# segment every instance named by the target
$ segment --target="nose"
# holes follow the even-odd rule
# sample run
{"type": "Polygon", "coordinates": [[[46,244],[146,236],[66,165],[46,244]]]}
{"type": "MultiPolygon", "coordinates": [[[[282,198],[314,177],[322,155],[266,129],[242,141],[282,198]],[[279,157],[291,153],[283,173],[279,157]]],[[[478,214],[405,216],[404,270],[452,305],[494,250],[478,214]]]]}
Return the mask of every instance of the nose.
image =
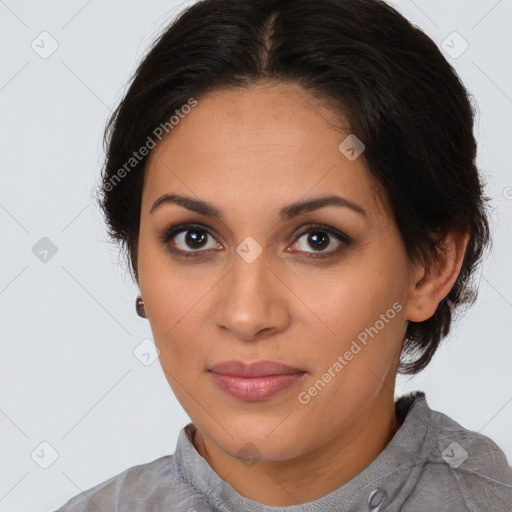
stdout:
{"type": "Polygon", "coordinates": [[[216,288],[216,294],[212,316],[214,323],[220,328],[227,330],[236,338],[249,341],[263,339],[285,330],[289,324],[290,320],[289,300],[292,294],[277,271],[272,268],[264,251],[257,259],[249,263],[237,254],[234,258],[233,266],[216,288]]]}

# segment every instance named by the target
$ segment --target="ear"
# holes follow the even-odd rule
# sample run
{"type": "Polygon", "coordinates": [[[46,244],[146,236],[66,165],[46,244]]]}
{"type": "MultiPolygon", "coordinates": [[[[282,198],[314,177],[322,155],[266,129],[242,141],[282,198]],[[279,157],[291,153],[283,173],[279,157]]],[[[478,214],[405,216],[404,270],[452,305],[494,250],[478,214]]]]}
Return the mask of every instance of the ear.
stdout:
{"type": "Polygon", "coordinates": [[[422,322],[433,316],[437,309],[439,304],[449,293],[459,275],[470,236],[469,232],[460,232],[454,231],[447,234],[438,251],[438,257],[426,264],[418,264],[414,266],[412,286],[405,309],[405,315],[408,320],[415,322],[422,322]]]}

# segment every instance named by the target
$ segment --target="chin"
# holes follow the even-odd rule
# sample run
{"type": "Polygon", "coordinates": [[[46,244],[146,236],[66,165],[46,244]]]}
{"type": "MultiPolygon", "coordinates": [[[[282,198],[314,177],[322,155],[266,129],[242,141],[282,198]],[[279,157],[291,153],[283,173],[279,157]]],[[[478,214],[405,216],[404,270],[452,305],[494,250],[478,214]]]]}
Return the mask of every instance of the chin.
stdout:
{"type": "Polygon", "coordinates": [[[300,439],[295,434],[296,429],[286,424],[286,420],[280,425],[281,419],[268,418],[267,421],[261,422],[256,418],[246,422],[241,422],[237,429],[229,428],[227,434],[224,430],[214,432],[222,437],[214,440],[223,450],[231,456],[240,460],[245,460],[249,464],[259,461],[283,461],[302,455],[306,439],[300,439]]]}
{"type": "Polygon", "coordinates": [[[290,460],[301,455],[298,448],[299,444],[294,442],[284,446],[283,443],[269,442],[269,440],[252,442],[249,438],[241,440],[234,444],[232,442],[227,453],[231,456],[246,463],[248,466],[260,462],[274,462],[290,460]]]}

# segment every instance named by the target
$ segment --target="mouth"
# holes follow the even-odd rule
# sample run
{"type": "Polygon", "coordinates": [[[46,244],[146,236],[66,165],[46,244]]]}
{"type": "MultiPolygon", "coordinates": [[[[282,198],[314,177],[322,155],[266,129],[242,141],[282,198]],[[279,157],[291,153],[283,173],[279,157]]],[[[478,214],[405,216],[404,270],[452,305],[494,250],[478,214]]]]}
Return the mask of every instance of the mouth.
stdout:
{"type": "Polygon", "coordinates": [[[295,386],[307,374],[305,370],[270,361],[265,361],[249,364],[239,361],[227,361],[214,365],[209,371],[218,388],[231,396],[246,401],[260,401],[268,399],[295,386]]]}

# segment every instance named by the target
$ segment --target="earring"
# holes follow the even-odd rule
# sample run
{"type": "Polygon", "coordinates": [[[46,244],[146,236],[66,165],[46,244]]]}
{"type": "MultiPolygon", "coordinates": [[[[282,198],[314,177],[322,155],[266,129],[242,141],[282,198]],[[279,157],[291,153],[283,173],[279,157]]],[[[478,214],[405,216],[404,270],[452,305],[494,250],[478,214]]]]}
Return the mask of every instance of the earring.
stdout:
{"type": "Polygon", "coordinates": [[[146,318],[146,316],[144,308],[144,302],[141,296],[138,296],[136,300],[136,311],[139,316],[143,318],[146,318]]]}

